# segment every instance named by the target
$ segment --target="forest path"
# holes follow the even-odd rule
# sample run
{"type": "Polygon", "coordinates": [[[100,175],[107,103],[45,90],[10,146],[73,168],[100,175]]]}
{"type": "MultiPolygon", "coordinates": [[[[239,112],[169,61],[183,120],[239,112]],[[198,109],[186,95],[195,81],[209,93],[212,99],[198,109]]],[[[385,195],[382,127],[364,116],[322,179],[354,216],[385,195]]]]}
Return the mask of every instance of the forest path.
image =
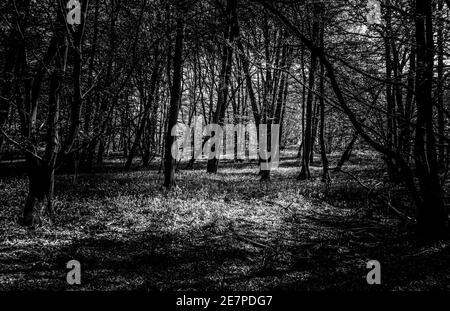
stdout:
{"type": "MultiPolygon", "coordinates": [[[[126,173],[103,173],[90,176],[80,176],[75,185],[71,176],[59,176],[56,203],[57,223],[52,225],[45,221],[33,231],[18,227],[14,221],[25,194],[26,179],[12,178],[0,180],[0,289],[46,289],[61,290],[72,289],[66,283],[66,263],[73,259],[80,261],[82,268],[82,285],[77,289],[94,290],[126,289],[153,290],[256,290],[279,289],[314,290],[328,289],[339,290],[361,290],[433,288],[443,289],[441,283],[449,284],[450,271],[447,264],[450,257],[450,250],[445,243],[423,246],[417,244],[406,234],[407,228],[396,220],[366,207],[367,192],[355,181],[344,174],[334,174],[332,187],[325,193],[319,178],[304,182],[294,180],[297,173],[296,159],[285,159],[282,165],[272,173],[272,182],[260,184],[255,164],[225,164],[217,175],[208,174],[199,169],[178,172],[178,187],[170,192],[160,188],[162,175],[154,171],[137,171],[126,173]],[[365,264],[370,260],[379,260],[382,265],[382,285],[378,287],[368,286],[365,277],[368,272],[365,264]]],[[[377,184],[380,177],[376,163],[371,167],[353,163],[347,167],[367,184],[377,184]]],[[[314,175],[320,177],[320,167],[314,167],[314,175]]]]}

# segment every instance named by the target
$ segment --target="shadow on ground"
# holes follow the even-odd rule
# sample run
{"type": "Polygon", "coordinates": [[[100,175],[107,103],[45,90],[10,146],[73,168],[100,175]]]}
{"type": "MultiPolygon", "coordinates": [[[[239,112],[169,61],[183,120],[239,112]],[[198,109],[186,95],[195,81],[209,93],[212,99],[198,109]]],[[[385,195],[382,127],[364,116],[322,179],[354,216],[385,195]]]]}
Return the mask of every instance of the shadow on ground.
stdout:
{"type": "MultiPolygon", "coordinates": [[[[341,173],[333,174],[333,184],[327,189],[320,183],[320,167],[313,168],[314,180],[306,182],[296,181],[297,168],[289,162],[292,158],[273,172],[272,183],[259,183],[256,166],[228,163],[222,166],[219,175],[210,175],[199,169],[182,170],[178,173],[177,188],[170,192],[161,188],[161,176],[156,171],[104,172],[93,175],[81,175],[74,181],[71,175],[59,175],[55,205],[57,217],[56,224],[51,224],[44,218],[41,226],[32,230],[19,227],[14,220],[20,211],[26,192],[26,180],[21,177],[0,178],[0,290],[50,289],[55,290],[69,290],[74,288],[66,284],[66,263],[73,259],[80,261],[82,268],[82,290],[260,290],[279,289],[302,290],[439,290],[449,289],[450,269],[447,264],[450,258],[448,243],[421,245],[415,242],[408,224],[396,218],[368,199],[367,190],[351,177],[341,173]],[[382,268],[382,286],[367,286],[366,277],[368,270],[365,264],[370,260],[379,260],[382,268]]],[[[359,181],[373,189],[374,194],[387,190],[378,188],[382,174],[378,163],[369,161],[346,167],[359,181]]],[[[400,189],[388,189],[400,193],[400,189]]]]}

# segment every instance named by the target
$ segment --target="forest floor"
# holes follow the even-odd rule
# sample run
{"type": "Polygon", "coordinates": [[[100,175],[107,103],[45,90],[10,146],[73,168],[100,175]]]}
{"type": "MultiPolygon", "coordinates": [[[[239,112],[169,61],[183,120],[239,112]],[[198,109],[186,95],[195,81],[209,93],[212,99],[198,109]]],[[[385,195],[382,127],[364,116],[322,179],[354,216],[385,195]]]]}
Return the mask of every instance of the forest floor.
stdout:
{"type": "Polygon", "coordinates": [[[450,243],[420,244],[415,240],[408,222],[397,216],[381,202],[393,198],[392,204],[404,213],[414,216],[401,188],[385,183],[380,159],[370,154],[359,153],[343,168],[348,173],[332,173],[333,182],[327,190],[320,181],[320,162],[312,166],[313,181],[297,181],[298,165],[294,150],[287,150],[279,168],[272,172],[272,180],[268,183],[260,183],[256,163],[222,163],[217,176],[205,173],[205,163],[196,163],[191,170],[180,170],[177,174],[177,188],[170,192],[162,188],[162,174],[158,174],[158,165],[152,170],[139,169],[122,173],[117,162],[110,162],[109,169],[90,175],[79,175],[75,181],[72,175],[58,175],[55,204],[56,220],[53,224],[44,218],[39,226],[31,230],[18,226],[16,220],[26,195],[26,177],[0,177],[0,290],[74,290],[66,282],[66,263],[74,258],[82,264],[82,284],[74,289],[89,290],[355,290],[361,291],[400,290],[450,290],[450,243]],[[381,264],[382,285],[370,287],[366,281],[368,260],[378,260],[381,264]]]}

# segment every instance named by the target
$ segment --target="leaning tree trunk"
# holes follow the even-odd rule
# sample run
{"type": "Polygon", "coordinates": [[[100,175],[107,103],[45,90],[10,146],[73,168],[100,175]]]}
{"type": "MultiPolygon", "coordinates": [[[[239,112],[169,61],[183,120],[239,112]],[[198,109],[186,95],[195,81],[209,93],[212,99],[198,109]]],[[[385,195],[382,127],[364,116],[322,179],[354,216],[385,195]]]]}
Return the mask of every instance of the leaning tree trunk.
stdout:
{"type": "Polygon", "coordinates": [[[341,157],[337,164],[336,169],[335,167],[334,171],[337,172],[341,171],[342,167],[350,158],[351,153],[353,149],[353,147],[356,142],[358,138],[358,133],[355,132],[353,135],[351,140],[344,151],[344,152],[341,157]]]}

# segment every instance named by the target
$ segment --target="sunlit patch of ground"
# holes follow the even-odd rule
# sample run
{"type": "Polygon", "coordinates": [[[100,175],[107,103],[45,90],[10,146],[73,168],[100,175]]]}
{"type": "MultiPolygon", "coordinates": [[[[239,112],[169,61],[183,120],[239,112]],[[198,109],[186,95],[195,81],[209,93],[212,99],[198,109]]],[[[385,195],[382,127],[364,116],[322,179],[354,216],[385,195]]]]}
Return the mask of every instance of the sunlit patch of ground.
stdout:
{"type": "MultiPolygon", "coordinates": [[[[320,162],[312,168],[313,181],[297,181],[298,165],[294,150],[288,150],[279,168],[273,171],[271,183],[260,183],[256,163],[249,164],[225,163],[216,176],[204,172],[205,163],[197,163],[192,170],[180,170],[177,175],[177,188],[169,192],[161,187],[162,175],[155,170],[146,171],[99,173],[92,176],[80,175],[74,184],[73,176],[59,175],[55,205],[57,217],[55,225],[43,218],[42,225],[31,231],[20,227],[15,222],[26,195],[26,180],[22,178],[0,179],[0,289],[42,289],[65,290],[74,289],[66,284],[66,262],[75,258],[82,263],[82,285],[77,289],[90,290],[220,290],[255,290],[278,289],[313,290],[384,290],[450,289],[448,260],[450,253],[447,243],[422,246],[415,243],[407,225],[370,199],[366,186],[374,192],[386,191],[379,160],[354,161],[344,168],[365,185],[343,173],[332,173],[333,183],[327,190],[320,181],[320,162]],[[382,263],[382,285],[374,288],[366,284],[366,262],[374,258],[382,263]]],[[[411,213],[405,204],[404,213],[411,213]]],[[[388,191],[401,191],[394,187],[388,191]]]]}

